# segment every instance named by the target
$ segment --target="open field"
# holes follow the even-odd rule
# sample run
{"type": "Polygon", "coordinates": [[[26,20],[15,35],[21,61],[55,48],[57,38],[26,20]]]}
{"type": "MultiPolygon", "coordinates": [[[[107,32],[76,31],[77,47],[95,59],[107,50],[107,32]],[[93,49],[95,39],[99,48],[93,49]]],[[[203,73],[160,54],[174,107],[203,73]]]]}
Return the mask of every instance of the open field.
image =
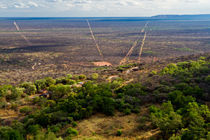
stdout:
{"type": "Polygon", "coordinates": [[[165,59],[185,55],[202,53],[210,51],[210,21],[182,20],[156,20],[132,19],[133,18],[119,20],[115,19],[91,18],[88,19],[96,42],[94,41],[88,25],[86,19],[78,18],[52,18],[54,19],[47,18],[43,19],[39,18],[35,19],[20,18],[14,19],[0,19],[0,84],[15,84],[24,81],[33,81],[33,80],[48,76],[57,77],[65,75],[68,73],[78,74],[79,73],[88,73],[93,71],[95,67],[92,62],[102,61],[106,61],[115,66],[119,64],[129,51],[136,40],[139,39],[129,56],[129,60],[137,61],[140,53],[139,51],[146,31],[147,35],[145,39],[144,46],[142,51],[141,62],[149,63],[161,59],[165,59]],[[148,26],[143,30],[142,30],[147,22],[149,22],[148,26]],[[98,50],[97,45],[100,47],[100,51],[98,50]],[[16,28],[14,23],[17,23],[16,28]]]}

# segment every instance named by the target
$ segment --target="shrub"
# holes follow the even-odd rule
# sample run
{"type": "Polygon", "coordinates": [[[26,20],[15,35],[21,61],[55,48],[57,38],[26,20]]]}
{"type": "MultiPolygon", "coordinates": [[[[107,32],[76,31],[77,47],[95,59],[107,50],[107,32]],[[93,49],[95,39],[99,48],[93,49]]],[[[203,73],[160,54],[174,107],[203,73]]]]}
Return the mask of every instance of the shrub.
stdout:
{"type": "Polygon", "coordinates": [[[32,112],[32,108],[28,106],[26,106],[20,109],[20,113],[28,114],[32,112]]]}
{"type": "Polygon", "coordinates": [[[123,112],[126,116],[127,115],[131,114],[131,110],[128,108],[127,108],[123,110],[123,112]]]}
{"type": "Polygon", "coordinates": [[[13,129],[10,127],[4,126],[6,127],[1,126],[3,127],[0,127],[0,139],[3,140],[24,140],[22,133],[21,135],[20,132],[17,130],[13,129]]]}
{"type": "Polygon", "coordinates": [[[67,74],[66,78],[71,79],[72,79],[73,75],[72,77],[72,74],[67,74]]]}
{"type": "Polygon", "coordinates": [[[147,94],[144,90],[146,89],[139,83],[135,83],[137,84],[130,84],[125,86],[121,88],[116,91],[118,93],[124,93],[125,95],[134,96],[146,95],[147,94]]]}
{"type": "Polygon", "coordinates": [[[11,91],[13,87],[11,86],[13,85],[3,85],[5,86],[1,86],[0,89],[0,97],[6,97],[6,95],[11,94],[11,91]]]}
{"type": "Polygon", "coordinates": [[[164,74],[168,74],[172,75],[175,74],[175,73],[178,69],[177,65],[172,63],[168,65],[168,66],[163,69],[161,73],[164,74]]]}
{"type": "Polygon", "coordinates": [[[36,87],[38,91],[45,89],[47,85],[46,84],[46,80],[44,79],[40,79],[42,80],[36,80],[35,83],[36,87]]]}
{"type": "Polygon", "coordinates": [[[72,122],[72,126],[75,127],[77,126],[77,123],[76,122],[72,122]]]}
{"type": "Polygon", "coordinates": [[[157,75],[157,71],[154,70],[150,73],[153,75],[157,75]]]}
{"type": "Polygon", "coordinates": [[[37,125],[30,125],[27,130],[29,132],[27,133],[33,134],[34,134],[34,135],[38,133],[41,129],[40,125],[36,124],[37,125]]]}
{"type": "Polygon", "coordinates": [[[57,125],[48,126],[48,131],[50,131],[56,133],[60,131],[62,127],[62,125],[60,124],[55,124],[57,125]]]}
{"type": "Polygon", "coordinates": [[[116,135],[119,136],[121,136],[122,135],[122,131],[121,130],[117,130],[117,131],[116,135]]]}
{"type": "Polygon", "coordinates": [[[15,99],[20,98],[23,93],[24,89],[23,88],[11,87],[13,88],[9,89],[7,96],[6,94],[6,98],[8,101],[13,100],[17,100],[15,99]]]}
{"type": "Polygon", "coordinates": [[[7,102],[3,101],[1,101],[0,104],[0,108],[6,108],[7,104],[7,102]]]}
{"type": "Polygon", "coordinates": [[[78,80],[86,80],[86,75],[82,74],[81,75],[80,74],[78,78],[80,79],[78,80]]]}
{"type": "Polygon", "coordinates": [[[24,92],[29,95],[35,94],[37,91],[36,86],[30,82],[26,82],[20,85],[20,87],[23,87],[25,89],[24,92]]]}
{"type": "Polygon", "coordinates": [[[52,85],[49,87],[49,91],[53,93],[50,94],[50,98],[54,100],[60,99],[61,98],[65,95],[66,95],[71,92],[71,87],[68,85],[64,85],[61,84],[57,85],[52,85]]]}
{"type": "Polygon", "coordinates": [[[98,73],[93,73],[91,76],[92,81],[93,80],[97,80],[99,76],[98,73]]]}
{"type": "Polygon", "coordinates": [[[153,107],[150,110],[152,111],[151,116],[152,123],[160,129],[164,136],[168,136],[167,135],[175,132],[182,127],[182,116],[181,116],[175,112],[174,112],[172,104],[169,101],[168,103],[164,103],[161,107],[161,109],[160,109],[153,107]]]}
{"type": "Polygon", "coordinates": [[[66,130],[66,134],[72,136],[77,136],[78,135],[78,131],[75,129],[70,127],[66,130]]]}
{"type": "Polygon", "coordinates": [[[16,103],[11,103],[11,109],[12,109],[16,111],[18,110],[18,104],[16,103]]]}
{"type": "Polygon", "coordinates": [[[55,134],[53,132],[49,132],[45,137],[44,140],[62,140],[62,138],[57,138],[55,134]]]}
{"type": "Polygon", "coordinates": [[[45,83],[47,87],[48,87],[55,84],[56,83],[56,79],[55,81],[52,77],[46,77],[45,79],[45,83]]]}
{"type": "Polygon", "coordinates": [[[206,82],[210,84],[210,75],[208,75],[205,79],[206,82]]]}
{"type": "Polygon", "coordinates": [[[110,116],[114,115],[115,107],[115,103],[113,99],[108,97],[104,97],[103,99],[103,103],[101,104],[102,108],[102,112],[107,115],[112,115],[110,116]]]}
{"type": "Polygon", "coordinates": [[[190,102],[196,101],[194,100],[196,99],[191,96],[184,96],[182,92],[177,90],[175,91],[174,91],[170,93],[169,94],[169,99],[171,100],[172,104],[176,106],[176,108],[186,107],[184,106],[186,105],[190,102]]]}

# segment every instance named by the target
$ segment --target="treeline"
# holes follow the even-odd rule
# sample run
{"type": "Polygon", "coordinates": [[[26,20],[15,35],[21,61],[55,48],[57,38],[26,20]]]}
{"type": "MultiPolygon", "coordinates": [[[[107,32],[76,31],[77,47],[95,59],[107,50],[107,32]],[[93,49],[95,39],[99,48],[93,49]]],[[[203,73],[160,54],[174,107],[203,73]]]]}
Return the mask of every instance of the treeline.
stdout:
{"type": "MultiPolygon", "coordinates": [[[[136,113],[141,116],[140,109],[142,105],[149,104],[158,104],[164,102],[160,107],[153,105],[149,108],[150,113],[148,121],[152,123],[152,128],[160,128],[161,134],[156,138],[163,139],[206,139],[210,138],[210,112],[208,106],[204,105],[206,101],[209,102],[210,62],[207,58],[202,57],[197,61],[182,62],[175,64],[171,64],[166,67],[160,72],[153,71],[149,77],[159,77],[159,82],[155,89],[151,91],[149,86],[145,86],[138,82],[132,83],[122,86],[125,80],[118,78],[110,82],[98,82],[99,75],[95,73],[88,78],[84,75],[75,76],[67,75],[66,77],[54,79],[49,77],[44,79],[38,80],[33,83],[29,82],[24,83],[17,86],[5,85],[0,87],[0,98],[1,102],[0,107],[5,109],[10,108],[20,112],[22,116],[8,124],[2,120],[0,130],[0,139],[5,140],[21,140],[25,139],[32,140],[43,140],[70,139],[79,134],[75,128],[77,125],[76,121],[88,118],[97,113],[102,113],[109,116],[114,115],[116,111],[121,112],[125,115],[136,113]],[[39,93],[49,95],[48,99],[41,96],[33,96],[39,93]],[[150,98],[149,101],[144,99],[150,98]],[[24,105],[23,98],[26,103],[24,105]]],[[[142,125],[141,126],[144,130],[146,126],[142,125]]]]}

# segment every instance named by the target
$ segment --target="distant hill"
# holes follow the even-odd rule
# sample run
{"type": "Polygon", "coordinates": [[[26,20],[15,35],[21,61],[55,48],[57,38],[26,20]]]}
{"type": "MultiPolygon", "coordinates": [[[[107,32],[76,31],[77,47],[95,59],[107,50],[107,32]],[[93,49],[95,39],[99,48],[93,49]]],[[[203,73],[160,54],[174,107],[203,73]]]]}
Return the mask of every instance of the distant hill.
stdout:
{"type": "Polygon", "coordinates": [[[174,20],[172,19],[177,20],[210,20],[210,14],[202,14],[200,15],[161,15],[153,16],[150,18],[155,19],[167,19],[174,20]]]}

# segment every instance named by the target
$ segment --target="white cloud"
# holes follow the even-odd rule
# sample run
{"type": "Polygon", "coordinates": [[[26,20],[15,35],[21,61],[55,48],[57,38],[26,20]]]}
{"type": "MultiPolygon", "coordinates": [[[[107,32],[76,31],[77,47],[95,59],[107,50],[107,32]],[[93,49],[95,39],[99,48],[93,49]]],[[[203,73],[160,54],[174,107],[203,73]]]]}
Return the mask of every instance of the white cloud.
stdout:
{"type": "Polygon", "coordinates": [[[1,0],[0,5],[0,17],[1,15],[1,11],[7,10],[8,14],[15,15],[18,13],[23,13],[26,9],[29,14],[33,15],[38,13],[44,16],[63,16],[64,13],[66,17],[67,16],[147,16],[159,14],[189,14],[206,13],[210,13],[210,0],[1,0]],[[59,15],[60,12],[63,15],[59,15]]]}

